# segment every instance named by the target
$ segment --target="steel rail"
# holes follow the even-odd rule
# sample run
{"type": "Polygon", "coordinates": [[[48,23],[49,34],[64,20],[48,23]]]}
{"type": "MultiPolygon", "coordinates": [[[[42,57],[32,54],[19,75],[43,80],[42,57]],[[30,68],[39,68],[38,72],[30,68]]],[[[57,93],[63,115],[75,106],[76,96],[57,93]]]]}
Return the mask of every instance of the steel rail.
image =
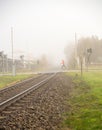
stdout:
{"type": "Polygon", "coordinates": [[[27,82],[27,81],[31,81],[30,80],[38,78],[42,76],[43,75],[38,75],[40,76],[28,78],[23,80],[19,82],[14,85],[12,85],[8,87],[6,87],[2,89],[0,89],[0,93],[3,92],[7,91],[8,89],[12,89],[14,87],[19,87],[17,86],[27,82]]]}
{"type": "Polygon", "coordinates": [[[16,95],[11,98],[10,98],[5,101],[1,103],[0,104],[0,111],[1,111],[7,107],[8,106],[22,98],[27,95],[31,92],[37,89],[41,86],[45,84],[46,82],[47,84],[47,81],[54,77],[56,74],[55,72],[54,74],[47,78],[36,84],[22,92],[16,95]]]}

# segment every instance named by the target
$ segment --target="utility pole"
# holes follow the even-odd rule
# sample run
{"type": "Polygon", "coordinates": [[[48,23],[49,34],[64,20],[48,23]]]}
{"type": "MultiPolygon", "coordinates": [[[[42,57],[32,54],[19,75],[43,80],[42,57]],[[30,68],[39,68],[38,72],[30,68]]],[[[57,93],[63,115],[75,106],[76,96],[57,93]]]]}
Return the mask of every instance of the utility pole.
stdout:
{"type": "Polygon", "coordinates": [[[83,55],[81,53],[80,60],[80,66],[81,68],[80,67],[81,71],[81,78],[83,75],[83,55]]]}
{"type": "Polygon", "coordinates": [[[13,27],[11,27],[11,41],[12,53],[12,76],[13,76],[17,75],[15,73],[15,65],[14,61],[14,57],[13,53],[14,55],[13,48],[13,27]]]}
{"type": "Polygon", "coordinates": [[[75,60],[77,57],[77,35],[75,31],[75,60]]]}
{"type": "Polygon", "coordinates": [[[75,32],[75,55],[76,65],[78,68],[79,64],[79,60],[77,52],[77,34],[75,32]]]}
{"type": "Polygon", "coordinates": [[[0,52],[1,62],[1,69],[2,67],[1,71],[3,75],[4,72],[4,52],[2,51],[0,52]]]}

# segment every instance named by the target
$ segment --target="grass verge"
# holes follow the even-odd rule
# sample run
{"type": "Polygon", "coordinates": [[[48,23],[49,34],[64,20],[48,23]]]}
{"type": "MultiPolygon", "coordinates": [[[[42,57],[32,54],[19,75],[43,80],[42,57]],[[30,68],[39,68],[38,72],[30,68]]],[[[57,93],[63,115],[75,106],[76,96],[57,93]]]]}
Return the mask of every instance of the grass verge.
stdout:
{"type": "MultiPolygon", "coordinates": [[[[68,105],[70,106],[70,110],[64,115],[65,121],[64,119],[63,127],[67,127],[66,126],[71,130],[102,130],[102,72],[87,72],[86,74],[85,72],[82,79],[80,76],[78,76],[75,78],[73,78],[73,81],[75,85],[74,89],[72,91],[70,98],[68,100],[68,105]]],[[[71,73],[71,77],[72,76],[75,75],[71,73]]]]}

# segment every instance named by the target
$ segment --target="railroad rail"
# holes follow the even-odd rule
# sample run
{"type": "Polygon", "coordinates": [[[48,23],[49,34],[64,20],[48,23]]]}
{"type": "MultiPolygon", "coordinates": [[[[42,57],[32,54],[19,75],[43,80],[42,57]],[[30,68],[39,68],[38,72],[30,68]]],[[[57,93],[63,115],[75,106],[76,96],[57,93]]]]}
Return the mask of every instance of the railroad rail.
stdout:
{"type": "MultiPolygon", "coordinates": [[[[34,85],[33,85],[25,90],[23,90],[23,91],[19,93],[4,101],[0,103],[0,111],[1,111],[12,104],[13,103],[19,100],[25,96],[29,94],[33,91],[37,89],[46,83],[57,74],[55,73],[50,73],[52,74],[47,74],[47,77],[45,76],[44,75],[44,79],[34,85]],[[45,77],[46,77],[46,78],[45,79],[45,77]]],[[[27,80],[25,81],[30,81],[31,80],[27,80]]],[[[23,82],[25,83],[27,82],[23,82]]],[[[22,83],[21,82],[21,84],[22,84],[22,83]]],[[[13,87],[12,86],[12,88],[13,88],[13,87]]]]}
{"type": "Polygon", "coordinates": [[[6,87],[2,89],[0,89],[0,93],[3,92],[8,91],[8,90],[13,88],[14,90],[14,87],[20,87],[18,86],[24,83],[28,82],[35,78],[35,79],[40,77],[41,76],[43,75],[39,75],[35,77],[28,78],[19,82],[14,85],[10,85],[9,87],[6,87]]]}
{"type": "Polygon", "coordinates": [[[0,103],[12,97],[13,96],[17,95],[18,94],[27,89],[35,84],[36,84],[47,77],[47,76],[51,74],[42,74],[42,75],[35,77],[33,77],[29,79],[27,79],[21,82],[11,86],[12,87],[8,87],[2,90],[0,90],[0,103]]]}

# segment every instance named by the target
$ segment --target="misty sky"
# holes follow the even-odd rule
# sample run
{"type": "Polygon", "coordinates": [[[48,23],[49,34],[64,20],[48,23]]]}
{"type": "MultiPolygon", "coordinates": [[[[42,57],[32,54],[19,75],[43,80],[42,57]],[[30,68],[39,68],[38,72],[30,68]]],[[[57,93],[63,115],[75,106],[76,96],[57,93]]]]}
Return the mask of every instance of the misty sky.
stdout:
{"type": "Polygon", "coordinates": [[[27,53],[26,54],[26,55],[31,54],[35,57],[39,56],[43,54],[47,54],[51,56],[50,58],[57,60],[63,59],[64,55],[63,56],[65,46],[73,41],[74,41],[74,37],[75,31],[77,34],[78,39],[82,36],[87,36],[96,35],[100,38],[102,38],[102,1],[100,0],[0,0],[0,51],[4,50],[4,52],[10,56],[11,56],[11,44],[10,37],[11,39],[10,33],[11,25],[14,29],[14,53],[15,57],[19,55],[27,53]]]}

